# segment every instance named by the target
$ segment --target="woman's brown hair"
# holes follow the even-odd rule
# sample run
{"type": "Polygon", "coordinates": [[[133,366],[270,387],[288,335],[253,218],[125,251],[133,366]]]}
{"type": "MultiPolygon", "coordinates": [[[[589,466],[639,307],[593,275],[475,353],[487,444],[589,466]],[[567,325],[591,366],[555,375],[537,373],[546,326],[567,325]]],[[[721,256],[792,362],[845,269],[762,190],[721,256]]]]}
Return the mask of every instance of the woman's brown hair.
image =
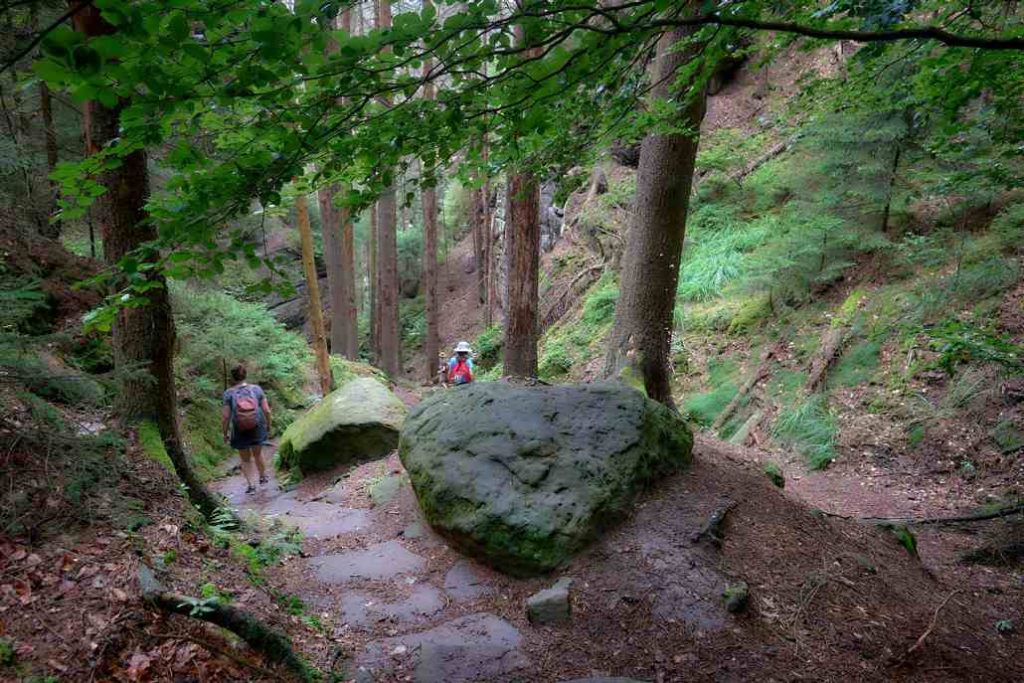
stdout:
{"type": "Polygon", "coordinates": [[[247,376],[247,369],[243,364],[239,364],[231,369],[230,373],[233,381],[237,383],[245,380],[247,376]]]}

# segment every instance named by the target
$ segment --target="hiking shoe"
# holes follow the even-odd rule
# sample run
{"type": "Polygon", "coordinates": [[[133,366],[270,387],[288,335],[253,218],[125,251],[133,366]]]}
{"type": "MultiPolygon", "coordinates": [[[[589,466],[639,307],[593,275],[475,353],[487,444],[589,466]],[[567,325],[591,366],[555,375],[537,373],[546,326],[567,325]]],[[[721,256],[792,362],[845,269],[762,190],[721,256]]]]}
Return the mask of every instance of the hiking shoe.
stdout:
{"type": "Polygon", "coordinates": [[[248,487],[247,485],[246,493],[249,494],[253,494],[257,491],[256,490],[255,486],[251,485],[249,485],[248,487]]]}
{"type": "Polygon", "coordinates": [[[268,483],[268,476],[264,475],[259,477],[259,483],[264,485],[268,483]]]}

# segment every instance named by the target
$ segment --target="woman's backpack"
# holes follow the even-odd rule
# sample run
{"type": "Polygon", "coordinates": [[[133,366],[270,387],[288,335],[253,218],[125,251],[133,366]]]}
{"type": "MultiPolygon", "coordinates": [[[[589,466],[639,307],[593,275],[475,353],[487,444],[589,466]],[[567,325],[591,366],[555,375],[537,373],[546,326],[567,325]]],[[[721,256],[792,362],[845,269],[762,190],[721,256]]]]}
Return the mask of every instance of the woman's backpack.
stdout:
{"type": "Polygon", "coordinates": [[[237,432],[247,432],[255,430],[259,427],[259,416],[260,408],[258,399],[254,397],[249,393],[242,394],[236,393],[233,398],[234,402],[234,425],[237,432]]]}
{"type": "Polygon", "coordinates": [[[467,360],[463,359],[457,359],[455,365],[450,370],[448,374],[448,379],[449,383],[457,385],[466,384],[472,382],[473,378],[472,373],[467,360]]]}

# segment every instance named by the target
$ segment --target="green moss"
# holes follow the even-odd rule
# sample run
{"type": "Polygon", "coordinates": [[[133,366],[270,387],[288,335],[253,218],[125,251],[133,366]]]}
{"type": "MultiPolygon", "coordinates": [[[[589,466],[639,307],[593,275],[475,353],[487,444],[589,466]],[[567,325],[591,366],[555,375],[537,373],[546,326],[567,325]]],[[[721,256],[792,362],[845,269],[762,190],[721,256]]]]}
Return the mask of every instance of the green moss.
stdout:
{"type": "Polygon", "coordinates": [[[290,425],[280,440],[277,463],[282,469],[308,473],[325,469],[349,462],[360,462],[385,455],[397,445],[399,431],[406,412],[404,404],[380,382],[365,376],[348,382],[290,425]]]}
{"type": "Polygon", "coordinates": [[[574,362],[563,339],[556,339],[543,344],[538,364],[538,374],[543,379],[552,379],[563,377],[572,369],[574,362]]]}
{"type": "Polygon", "coordinates": [[[173,464],[166,451],[157,425],[151,421],[147,420],[140,423],[137,428],[139,443],[142,450],[148,457],[162,465],[169,471],[173,473],[174,469],[173,464]]]}
{"type": "Polygon", "coordinates": [[[729,334],[745,334],[757,328],[765,321],[771,318],[773,313],[768,296],[756,296],[743,302],[729,323],[728,330],[729,334]]]}
{"type": "Polygon", "coordinates": [[[780,467],[776,463],[770,462],[765,464],[763,470],[765,474],[774,485],[779,488],[785,488],[785,477],[780,467]]]}

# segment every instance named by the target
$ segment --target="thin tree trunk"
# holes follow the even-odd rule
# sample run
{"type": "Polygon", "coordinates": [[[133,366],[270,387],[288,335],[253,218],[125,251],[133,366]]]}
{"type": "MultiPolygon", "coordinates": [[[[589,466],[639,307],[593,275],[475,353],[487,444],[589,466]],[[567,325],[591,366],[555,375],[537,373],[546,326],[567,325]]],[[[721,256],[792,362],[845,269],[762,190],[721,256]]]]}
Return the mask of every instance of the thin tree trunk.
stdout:
{"type": "Polygon", "coordinates": [[[901,144],[897,142],[894,153],[886,196],[881,223],[881,230],[883,234],[887,234],[889,226],[891,205],[901,154],[901,144]]]}
{"type": "MultiPolygon", "coordinates": [[[[437,380],[440,343],[437,262],[437,210],[436,189],[433,178],[421,192],[423,219],[424,242],[423,257],[423,284],[425,301],[426,335],[424,342],[426,381],[432,383],[437,380]]],[[[424,87],[423,97],[427,100],[433,100],[435,96],[435,88],[429,80],[424,87]]],[[[425,78],[429,76],[433,62],[429,58],[424,61],[423,72],[425,78]]],[[[431,0],[424,0],[424,10],[433,6],[431,0]]]]}
{"type": "MultiPolygon", "coordinates": [[[[192,502],[208,517],[221,503],[205,486],[195,473],[180,437],[173,363],[175,328],[168,291],[163,276],[157,271],[151,278],[159,286],[147,292],[148,306],[120,308],[113,326],[113,340],[115,367],[129,372],[115,399],[115,407],[124,419],[152,419],[157,425],[166,451],[192,502]]],[[[121,164],[102,173],[98,181],[108,190],[96,200],[93,211],[100,225],[106,264],[114,266],[126,255],[157,238],[157,231],[144,210],[150,187],[145,152],[140,150],[123,157],[121,164]]],[[[117,107],[107,108],[96,102],[87,102],[85,118],[87,149],[96,150],[119,136],[119,117],[124,104],[123,100],[117,107]]],[[[89,6],[76,13],[74,22],[76,30],[90,37],[112,34],[115,29],[102,18],[99,9],[89,6]]],[[[148,256],[155,259],[159,254],[153,253],[148,256]]]]}
{"type": "Polygon", "coordinates": [[[396,196],[394,184],[382,193],[378,203],[378,236],[377,243],[378,251],[377,260],[379,271],[379,288],[378,295],[380,350],[379,367],[393,378],[398,376],[399,368],[399,328],[397,291],[398,287],[396,218],[396,196]]]}
{"type": "Polygon", "coordinates": [[[508,214],[506,231],[509,251],[508,296],[504,344],[504,375],[516,377],[535,377],[537,372],[538,302],[540,234],[539,213],[539,184],[532,173],[511,173],[508,179],[508,214]]]}
{"type": "Polygon", "coordinates": [[[677,72],[693,57],[694,49],[673,49],[677,41],[685,39],[694,29],[685,27],[666,34],[659,44],[653,97],[661,100],[690,98],[680,113],[679,124],[690,132],[647,136],[642,140],[634,215],[621,268],[621,290],[605,368],[606,375],[616,375],[628,371],[642,378],[648,397],[674,407],[670,384],[670,351],[674,304],[700,127],[705,111],[705,92],[689,93],[687,84],[677,84],[677,72]]]}
{"type": "MultiPolygon", "coordinates": [[[[395,178],[378,199],[378,222],[377,257],[379,273],[379,288],[378,293],[380,350],[379,367],[393,378],[397,378],[400,367],[400,342],[398,300],[397,235],[396,230],[397,214],[395,178]]],[[[392,23],[391,0],[378,0],[377,27],[383,29],[391,28],[392,23]]]]}
{"type": "MultiPolygon", "coordinates": [[[[44,81],[40,81],[39,87],[40,101],[40,112],[43,123],[45,139],[45,148],[47,161],[48,175],[55,171],[58,161],[58,146],[56,132],[53,119],[50,89],[44,81]]],[[[58,187],[56,181],[48,178],[48,184],[50,192],[50,204],[48,213],[52,216],[58,211],[58,187]]],[[[45,235],[55,239],[59,237],[61,229],[60,223],[47,221],[45,235]]]]}
{"type": "MultiPolygon", "coordinates": [[[[490,327],[493,323],[493,311],[495,296],[493,247],[494,243],[494,236],[492,232],[492,222],[490,208],[491,189],[489,176],[485,175],[482,191],[484,200],[483,207],[483,223],[484,247],[483,252],[484,286],[485,290],[484,297],[484,322],[486,327],[490,327]]],[[[482,148],[482,157],[486,167],[488,159],[488,146],[485,132],[482,148]]]]}
{"type": "MultiPolygon", "coordinates": [[[[343,207],[338,211],[340,230],[340,257],[341,301],[342,309],[340,320],[342,324],[340,339],[341,345],[338,350],[347,359],[355,361],[358,357],[358,313],[355,274],[355,251],[354,228],[351,216],[351,210],[347,207],[343,207]]],[[[343,184],[342,193],[346,190],[343,184]]]]}
{"type": "Polygon", "coordinates": [[[368,242],[369,255],[368,253],[369,274],[368,281],[370,290],[369,295],[370,319],[370,343],[371,357],[374,362],[379,362],[380,355],[379,312],[379,288],[380,284],[378,262],[378,206],[376,202],[370,209],[370,233],[368,242]]]}
{"type": "Polygon", "coordinates": [[[308,317],[311,322],[318,380],[322,394],[326,396],[331,391],[332,379],[317,274],[314,257],[314,247],[305,194],[299,193],[296,198],[297,225],[300,237],[303,269],[307,288],[308,317]]]}
{"type": "Polygon", "coordinates": [[[335,354],[340,354],[342,324],[339,319],[343,310],[341,286],[341,252],[339,217],[338,211],[334,204],[334,198],[339,189],[338,184],[331,184],[320,189],[317,193],[318,206],[320,211],[322,244],[328,284],[328,295],[330,318],[329,350],[335,354]]]}

